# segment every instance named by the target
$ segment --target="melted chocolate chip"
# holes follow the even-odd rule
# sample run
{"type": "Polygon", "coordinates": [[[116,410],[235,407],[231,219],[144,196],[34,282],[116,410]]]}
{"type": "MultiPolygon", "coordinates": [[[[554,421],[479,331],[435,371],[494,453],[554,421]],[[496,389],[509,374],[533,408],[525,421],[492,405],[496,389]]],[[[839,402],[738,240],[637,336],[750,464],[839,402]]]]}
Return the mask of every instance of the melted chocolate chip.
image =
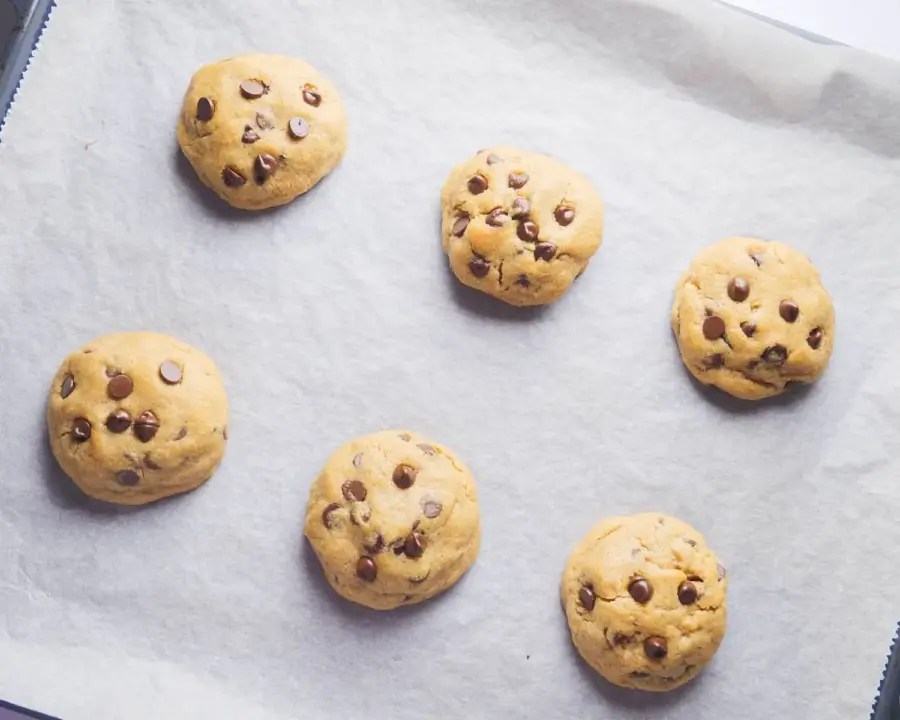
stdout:
{"type": "Polygon", "coordinates": [[[132,420],[130,414],[123,409],[117,409],[108,415],[106,422],[106,426],[109,431],[115,433],[121,433],[125,431],[131,426],[132,420]]]}
{"type": "Polygon", "coordinates": [[[810,331],[807,338],[807,342],[809,346],[813,349],[817,349],[820,347],[823,337],[823,331],[819,328],[815,328],[810,331]]]}
{"type": "Polygon", "coordinates": [[[288,130],[289,134],[292,138],[297,140],[306,138],[310,131],[310,127],[306,120],[301,117],[293,117],[288,124],[288,130]]]}
{"type": "Polygon", "coordinates": [[[729,297],[736,302],[743,302],[749,295],[750,289],[748,281],[746,279],[739,277],[735,277],[729,282],[727,290],[729,297]]]}
{"type": "Polygon", "coordinates": [[[798,305],[794,302],[790,300],[782,300],[779,306],[779,314],[786,322],[791,323],[795,322],[799,315],[800,310],[798,305]]]}
{"type": "Polygon", "coordinates": [[[252,80],[246,80],[240,83],[240,93],[247,99],[257,99],[263,96],[267,90],[265,84],[257,80],[250,79],[252,80]]]}
{"type": "Polygon", "coordinates": [[[530,280],[526,274],[520,274],[517,280],[517,282],[521,287],[526,288],[530,286],[530,280]]]}
{"type": "Polygon", "coordinates": [[[110,398],[120,400],[128,397],[133,392],[133,382],[129,376],[121,374],[110,379],[107,387],[107,391],[110,398]]]}
{"type": "Polygon", "coordinates": [[[677,594],[679,601],[682,605],[691,605],[697,600],[698,594],[697,588],[692,582],[684,581],[679,586],[677,590],[677,594]]]}
{"type": "Polygon", "coordinates": [[[144,411],[134,422],[134,432],[137,438],[142,442],[146,443],[153,439],[159,430],[160,424],[158,419],[152,411],[144,411]]]}
{"type": "Polygon", "coordinates": [[[313,85],[305,85],[302,94],[304,102],[314,107],[318,107],[321,103],[322,97],[315,89],[313,85]]]}
{"type": "Polygon", "coordinates": [[[548,261],[552,260],[556,253],[557,247],[553,243],[547,242],[538,242],[533,253],[536,260],[541,260],[548,261]]]}
{"type": "Polygon", "coordinates": [[[509,218],[502,208],[498,207],[493,209],[486,217],[486,222],[489,226],[496,227],[501,227],[509,218]]]}
{"type": "Polygon", "coordinates": [[[357,561],[356,572],[357,577],[366,582],[374,582],[377,577],[377,566],[372,558],[366,557],[362,557],[357,561]]]}
{"type": "Polygon", "coordinates": [[[406,538],[404,544],[404,551],[407,557],[414,559],[421,557],[425,548],[425,536],[417,532],[411,532],[406,538]]]}
{"type": "Polygon", "coordinates": [[[488,180],[482,175],[478,174],[469,179],[467,186],[470,193],[477,195],[482,193],[488,189],[488,180]]]}
{"type": "Polygon", "coordinates": [[[246,178],[234,168],[230,166],[225,166],[222,171],[222,178],[226,186],[233,188],[237,188],[243,186],[246,182],[246,178]]]}
{"type": "Polygon", "coordinates": [[[776,344],[765,349],[761,356],[761,359],[768,364],[777,365],[781,365],[787,360],[788,352],[784,346],[776,344]]]}
{"type": "Polygon", "coordinates": [[[241,139],[243,144],[252,144],[258,141],[260,138],[259,134],[249,126],[246,126],[241,139]]]}
{"type": "Polygon", "coordinates": [[[211,99],[206,97],[202,97],[197,101],[196,112],[196,119],[203,122],[208,122],[213,118],[215,111],[215,102],[211,99]]]}
{"type": "Polygon", "coordinates": [[[138,473],[131,469],[126,469],[118,472],[116,478],[118,483],[124,486],[136,486],[140,481],[140,477],[138,473]]]}
{"type": "Polygon", "coordinates": [[[406,464],[400,464],[393,470],[392,479],[395,485],[401,489],[407,489],[411,487],[415,481],[417,474],[416,469],[406,464]]]}
{"type": "Polygon", "coordinates": [[[468,265],[470,271],[476,278],[484,278],[488,273],[490,269],[490,265],[483,257],[474,257],[470,261],[468,265]]]}
{"type": "Polygon", "coordinates": [[[78,442],[84,442],[90,439],[92,432],[92,428],[90,423],[86,418],[78,417],[72,422],[72,437],[78,442]]]}
{"type": "Polygon", "coordinates": [[[664,659],[667,655],[667,641],[661,637],[655,636],[645,639],[643,645],[644,651],[648,658],[658,661],[664,659]]]}
{"type": "Polygon", "coordinates": [[[529,175],[524,172],[511,172],[508,177],[508,184],[510,188],[519,189],[523,187],[529,180],[529,175]]]}
{"type": "Polygon", "coordinates": [[[633,578],[628,585],[628,592],[637,603],[646,604],[653,596],[653,588],[650,582],[643,578],[633,578]]]}
{"type": "Polygon", "coordinates": [[[526,242],[535,242],[539,234],[539,229],[536,223],[530,220],[525,220],[520,223],[517,230],[517,234],[520,239],[526,242]]]}
{"type": "Polygon", "coordinates": [[[76,387],[76,383],[74,378],[71,374],[67,374],[63,379],[61,385],[60,394],[63,399],[68,398],[72,393],[76,387]]]}
{"type": "Polygon", "coordinates": [[[517,197],[513,202],[511,207],[510,216],[515,219],[519,219],[527,217],[531,210],[531,204],[525,197],[517,197]]]}
{"type": "Polygon", "coordinates": [[[588,611],[592,611],[596,602],[596,596],[591,586],[582,586],[579,590],[578,597],[580,604],[588,611]]]}
{"type": "Polygon", "coordinates": [[[726,325],[724,321],[720,316],[712,315],[704,319],[702,330],[704,337],[709,340],[713,340],[721,338],[726,333],[726,325]]]}
{"type": "Polygon", "coordinates": [[[336,524],[336,518],[332,515],[342,507],[337,503],[331,503],[325,507],[322,513],[322,522],[327,528],[332,529],[336,524]]]}
{"type": "Polygon", "coordinates": [[[554,216],[558,224],[562,226],[568,226],[574,220],[575,214],[574,209],[568,206],[560,205],[554,210],[554,216]]]}
{"type": "Polygon", "coordinates": [[[258,155],[254,163],[254,174],[257,184],[263,184],[273,174],[278,164],[278,159],[272,155],[267,153],[263,153],[258,155]]]}
{"type": "Polygon", "coordinates": [[[455,220],[451,230],[451,234],[456,237],[461,237],[465,232],[470,222],[470,218],[467,216],[460,216],[455,220]]]}
{"type": "Polygon", "coordinates": [[[747,321],[740,323],[741,329],[747,337],[752,337],[755,333],[757,331],[757,327],[755,323],[747,321]]]}
{"type": "Polygon", "coordinates": [[[367,496],[367,490],[364,484],[358,480],[346,480],[342,486],[342,493],[344,498],[349,501],[356,501],[361,502],[365,500],[367,496]]]}
{"type": "Polygon", "coordinates": [[[434,519],[438,517],[442,511],[442,504],[433,500],[426,500],[422,506],[425,517],[429,519],[434,519]]]}
{"type": "Polygon", "coordinates": [[[170,361],[161,362],[159,369],[159,375],[164,382],[171,385],[177,384],[181,382],[183,375],[181,367],[177,363],[170,361]]]}
{"type": "Polygon", "coordinates": [[[704,359],[704,364],[707,369],[714,369],[722,367],[724,364],[724,355],[720,353],[716,353],[708,356],[704,359]]]}
{"type": "Polygon", "coordinates": [[[368,538],[366,542],[364,542],[364,549],[368,552],[375,554],[382,552],[385,548],[385,543],[384,538],[380,533],[376,533],[374,537],[368,538]]]}

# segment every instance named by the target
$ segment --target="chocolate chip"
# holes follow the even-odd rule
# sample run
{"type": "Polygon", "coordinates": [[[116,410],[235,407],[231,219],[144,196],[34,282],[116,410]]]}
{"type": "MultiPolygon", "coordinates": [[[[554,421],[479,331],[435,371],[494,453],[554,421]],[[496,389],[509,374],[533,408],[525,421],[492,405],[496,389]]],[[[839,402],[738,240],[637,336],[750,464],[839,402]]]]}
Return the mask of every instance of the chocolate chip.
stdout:
{"type": "Polygon", "coordinates": [[[527,275],[523,274],[520,274],[516,282],[522,287],[526,288],[530,286],[530,281],[527,275]]]}
{"type": "Polygon", "coordinates": [[[442,506],[439,502],[431,500],[427,500],[422,504],[424,516],[429,519],[434,519],[438,517],[442,511],[442,506]]]}
{"type": "Polygon", "coordinates": [[[635,637],[632,635],[627,635],[620,633],[615,633],[611,644],[615,647],[616,646],[622,646],[627,645],[634,641],[635,637]]]}
{"type": "Polygon", "coordinates": [[[188,433],[187,427],[182,427],[176,436],[171,439],[174,441],[179,441],[186,437],[188,433]]]}
{"type": "Polygon", "coordinates": [[[392,479],[395,485],[401,489],[407,489],[411,487],[415,481],[418,472],[412,467],[406,464],[400,464],[393,470],[392,479]]]}
{"type": "Polygon", "coordinates": [[[501,158],[495,154],[491,153],[486,159],[487,165],[492,165],[501,162],[503,158],[501,158]]]}
{"type": "Polygon", "coordinates": [[[677,594],[679,601],[682,605],[691,605],[697,600],[698,594],[697,588],[692,582],[684,581],[679,586],[677,590],[677,594]]]}
{"type": "Polygon", "coordinates": [[[367,540],[364,544],[364,548],[369,552],[376,554],[382,552],[385,548],[385,543],[384,538],[380,533],[376,533],[374,537],[367,540]]]}
{"type": "Polygon", "coordinates": [[[373,559],[366,557],[362,557],[357,561],[356,572],[357,577],[366,582],[374,582],[377,577],[377,567],[373,559]]]}
{"type": "Polygon", "coordinates": [[[257,184],[262,184],[270,177],[277,167],[278,159],[272,155],[267,153],[263,153],[258,155],[254,163],[254,173],[257,184]]]}
{"type": "Polygon", "coordinates": [[[156,416],[152,411],[144,411],[134,422],[134,433],[140,441],[145,443],[150,441],[154,438],[158,431],[160,426],[160,422],[156,416]]]}
{"type": "Polygon", "coordinates": [[[525,220],[520,223],[517,230],[517,234],[520,239],[526,242],[535,242],[539,234],[539,229],[536,223],[530,220],[525,220]]]}
{"type": "Polygon", "coordinates": [[[552,260],[556,253],[557,247],[553,243],[545,242],[539,242],[536,246],[534,252],[534,256],[536,260],[540,259],[546,261],[552,260]]]}
{"type": "Polygon", "coordinates": [[[745,321],[740,324],[741,329],[747,337],[752,337],[755,333],[757,329],[757,325],[753,322],[745,321]]]}
{"type": "Polygon", "coordinates": [[[207,122],[213,118],[215,110],[215,102],[211,99],[206,97],[202,97],[197,101],[196,112],[196,119],[200,121],[207,122]]]}
{"type": "Polygon", "coordinates": [[[469,179],[467,185],[469,192],[475,195],[482,193],[488,189],[488,180],[482,175],[478,174],[469,179]]]}
{"type": "Polygon", "coordinates": [[[646,638],[643,644],[645,654],[651,659],[659,661],[665,658],[667,654],[667,642],[664,638],[656,636],[646,638]]]}
{"type": "Polygon", "coordinates": [[[129,469],[118,471],[116,478],[118,483],[124,486],[136,486],[140,481],[140,476],[136,471],[129,469]]]}
{"type": "Polygon", "coordinates": [[[358,480],[346,480],[342,486],[342,493],[345,499],[349,501],[356,501],[360,502],[365,500],[367,496],[367,490],[364,484],[358,480]]]}
{"type": "Polygon", "coordinates": [[[628,585],[628,592],[636,602],[643,604],[649,602],[653,595],[653,588],[650,582],[643,578],[633,578],[628,585]]]}
{"type": "Polygon", "coordinates": [[[128,397],[133,392],[133,383],[130,377],[124,374],[120,374],[110,379],[107,388],[108,395],[113,399],[120,400],[128,397]]]}
{"type": "Polygon", "coordinates": [[[688,544],[692,547],[696,547],[698,543],[694,540],[689,538],[684,538],[684,542],[688,544]]]}
{"type": "Polygon", "coordinates": [[[736,277],[729,282],[727,290],[729,297],[736,302],[743,302],[749,295],[750,289],[748,281],[745,279],[740,277],[736,277]]]}
{"type": "Polygon", "coordinates": [[[519,189],[523,187],[529,180],[529,175],[524,172],[511,172],[508,177],[508,184],[510,188],[519,189]]]}
{"type": "Polygon", "coordinates": [[[149,454],[146,454],[144,458],[144,465],[148,468],[157,471],[161,469],[161,468],[157,463],[152,460],[149,454]]]}
{"type": "Polygon", "coordinates": [[[796,321],[800,311],[799,306],[794,302],[790,300],[782,300],[779,306],[779,315],[787,322],[792,323],[796,321]]]}
{"type": "Polygon", "coordinates": [[[243,134],[241,139],[243,144],[251,144],[257,142],[260,138],[259,134],[249,126],[246,126],[243,134]]]}
{"type": "Polygon", "coordinates": [[[460,237],[464,234],[470,222],[470,218],[467,216],[459,216],[454,223],[451,232],[453,236],[460,237]]]}
{"type": "Polygon", "coordinates": [[[289,135],[293,138],[298,140],[307,137],[310,131],[310,127],[306,120],[301,117],[294,117],[289,121],[288,128],[289,135]]]}
{"type": "Polygon", "coordinates": [[[765,349],[761,357],[764,362],[774,365],[781,365],[786,361],[788,354],[787,349],[781,345],[774,345],[765,349]]]}
{"type": "Polygon", "coordinates": [[[227,441],[229,436],[228,429],[227,425],[223,427],[222,432],[223,439],[227,441]]]}
{"type": "Polygon", "coordinates": [[[484,278],[488,273],[490,269],[490,265],[484,258],[475,256],[468,264],[470,271],[476,278],[484,278]]]}
{"type": "Polygon", "coordinates": [[[223,181],[227,187],[237,188],[243,186],[246,182],[246,178],[234,168],[230,166],[223,167],[222,175],[223,181]]]}
{"type": "Polygon", "coordinates": [[[715,369],[724,366],[724,355],[720,353],[716,353],[708,356],[704,359],[704,363],[707,369],[715,369]]]}
{"type": "Polygon", "coordinates": [[[84,442],[90,439],[92,432],[92,428],[90,423],[86,418],[79,417],[74,420],[72,426],[72,434],[74,439],[78,442],[84,442]]]}
{"type": "Polygon", "coordinates": [[[527,217],[531,210],[531,203],[525,198],[521,197],[517,197],[512,204],[510,212],[510,216],[515,219],[527,217]]]}
{"type": "Polygon", "coordinates": [[[352,523],[359,526],[369,522],[371,515],[371,510],[366,504],[356,504],[351,506],[350,511],[350,518],[352,523]]]}
{"type": "Polygon", "coordinates": [[[575,214],[574,209],[568,206],[560,205],[555,209],[554,216],[558,224],[562,226],[568,226],[574,220],[575,214]]]}
{"type": "Polygon", "coordinates": [[[159,365],[159,374],[162,380],[166,383],[172,385],[180,383],[183,377],[182,368],[174,362],[170,361],[165,361],[159,365]]]}
{"type": "Polygon", "coordinates": [[[267,90],[266,86],[261,82],[257,80],[246,80],[240,83],[240,91],[243,96],[248,99],[257,99],[263,96],[267,90]]]}
{"type": "Polygon", "coordinates": [[[61,385],[60,394],[63,399],[68,398],[72,393],[76,387],[76,383],[74,378],[71,374],[67,374],[63,379],[61,385]]]}
{"type": "Polygon", "coordinates": [[[592,611],[596,602],[596,597],[592,587],[586,586],[582,586],[579,590],[578,597],[580,604],[588,611],[592,611]]]}
{"type": "Polygon", "coordinates": [[[322,97],[314,88],[314,86],[306,85],[304,87],[302,95],[305,102],[311,106],[318,107],[322,101],[322,97]]]}
{"type": "Polygon", "coordinates": [[[262,113],[257,113],[255,118],[257,126],[262,130],[266,130],[273,129],[275,126],[274,120],[262,113]]]}
{"type": "Polygon", "coordinates": [[[726,333],[726,325],[724,321],[720,316],[712,315],[704,319],[702,329],[704,337],[709,340],[713,340],[721,338],[726,333]]]}
{"type": "Polygon", "coordinates": [[[817,349],[820,347],[823,336],[822,330],[819,328],[815,328],[809,332],[808,336],[807,341],[809,345],[812,349],[817,349]]]}
{"type": "Polygon", "coordinates": [[[510,218],[501,207],[492,209],[486,218],[486,222],[489,226],[496,227],[501,227],[510,218]]]}
{"type": "Polygon", "coordinates": [[[407,433],[399,433],[398,437],[405,442],[409,442],[411,439],[411,435],[407,433]]]}
{"type": "Polygon", "coordinates": [[[432,456],[436,453],[435,449],[430,445],[423,443],[417,445],[417,447],[427,454],[427,455],[432,456]]]}
{"type": "Polygon", "coordinates": [[[360,467],[361,465],[362,457],[362,453],[357,453],[354,457],[352,461],[352,464],[356,467],[360,467]]]}
{"type": "Polygon", "coordinates": [[[722,564],[717,564],[717,577],[720,582],[726,577],[727,573],[726,569],[722,564]]]}
{"type": "Polygon", "coordinates": [[[425,538],[421,533],[415,532],[411,532],[406,538],[404,545],[404,551],[407,557],[415,559],[419,557],[423,554],[425,547],[425,538]]]}
{"type": "Polygon", "coordinates": [[[751,253],[750,256],[751,260],[757,265],[757,267],[761,266],[764,257],[764,253],[760,253],[756,254],[751,253]]]}
{"type": "Polygon", "coordinates": [[[331,503],[325,507],[322,513],[322,522],[327,528],[332,529],[336,524],[336,519],[332,517],[335,512],[341,509],[340,503],[331,503]]]}
{"type": "Polygon", "coordinates": [[[130,414],[126,411],[122,409],[117,409],[108,415],[106,422],[106,426],[109,431],[115,433],[120,433],[126,431],[131,425],[132,420],[130,414]]]}

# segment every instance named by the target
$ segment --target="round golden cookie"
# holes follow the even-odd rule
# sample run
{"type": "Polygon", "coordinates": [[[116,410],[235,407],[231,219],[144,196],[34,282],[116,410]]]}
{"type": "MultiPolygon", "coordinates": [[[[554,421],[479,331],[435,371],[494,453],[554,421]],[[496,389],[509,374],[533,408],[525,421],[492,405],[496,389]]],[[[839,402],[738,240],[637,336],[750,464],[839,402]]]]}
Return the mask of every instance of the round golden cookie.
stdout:
{"type": "Polygon", "coordinates": [[[725,636],[727,574],[700,534],[681,520],[656,513],[604,519],[592,528],[571,554],[562,577],[561,596],[574,645],[588,664],[610,682],[623,687],[652,691],[668,691],[693,679],[712,658],[725,636]]]}
{"type": "Polygon", "coordinates": [[[760,399],[782,393],[790,381],[812,383],[824,372],[832,352],[834,339],[834,311],[831,299],[822,285],[817,270],[805,256],[783,243],[734,236],[708,248],[699,253],[676,286],[671,322],[684,364],[701,383],[714,386],[734,396],[745,399],[760,399]]]}
{"type": "Polygon", "coordinates": [[[382,611],[423,601],[451,587],[474,562],[480,543],[480,523],[474,481],[470,472],[448,449],[408,431],[385,431],[351,441],[335,452],[311,487],[305,523],[305,533],[321,563],[328,583],[345,599],[382,611]]]}
{"type": "Polygon", "coordinates": [[[193,76],[184,98],[178,129],[178,142],[203,182],[231,205],[244,209],[262,209],[285,204],[306,192],[336,167],[345,152],[347,141],[347,120],[341,99],[332,83],[305,61],[287,56],[253,54],[223,60],[203,67],[193,76]]]}
{"type": "Polygon", "coordinates": [[[114,503],[138,505],[194,489],[211,476],[223,457],[227,438],[228,403],[220,373],[212,361],[200,351],[172,337],[148,332],[104,335],[66,357],[51,384],[47,420],[52,451],[63,470],[89,496],[114,503]]]}
{"type": "Polygon", "coordinates": [[[499,147],[483,151],[453,169],[442,190],[442,239],[453,272],[462,283],[517,306],[541,305],[558,300],[586,267],[602,241],[603,207],[600,196],[584,176],[553,158],[508,147],[499,147]]]}

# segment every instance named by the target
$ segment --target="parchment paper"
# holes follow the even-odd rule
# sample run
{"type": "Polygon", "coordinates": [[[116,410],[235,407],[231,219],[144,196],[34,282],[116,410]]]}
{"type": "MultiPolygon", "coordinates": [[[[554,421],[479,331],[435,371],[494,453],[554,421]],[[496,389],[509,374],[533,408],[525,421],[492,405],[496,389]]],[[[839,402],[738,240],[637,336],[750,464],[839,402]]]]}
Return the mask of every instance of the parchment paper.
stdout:
{"type": "Polygon", "coordinates": [[[3,132],[0,158],[0,697],[73,720],[166,718],[379,719],[457,718],[852,719],[866,717],[900,608],[898,481],[900,250],[900,65],[845,48],[817,46],[712,3],[614,0],[399,0],[376,2],[67,0],[56,10],[3,132]],[[87,502],[59,472],[46,446],[44,412],[49,381],[64,355],[97,335],[137,328],[172,333],[210,353],[225,375],[232,406],[229,452],[221,469],[200,491],[136,511],[87,502]],[[483,517],[483,548],[473,569],[452,592],[421,606],[384,615],[344,603],[326,586],[300,529],[309,485],[334,448],[354,436],[386,428],[412,428],[454,448],[476,473],[483,517]],[[729,631],[722,649],[701,679],[664,697],[617,691],[594,676],[572,649],[557,595],[561,570],[571,548],[599,517],[648,510],[677,514],[703,531],[730,570],[729,631]],[[732,233],[783,239],[811,255],[835,301],[839,334],[831,367],[818,385],[769,403],[740,403],[699,387],[682,369],[668,324],[672,288],[697,250],[732,233]],[[183,92],[193,71],[208,60],[255,50],[299,54],[327,73],[343,92],[351,122],[350,148],[341,167],[316,190],[283,210],[259,214],[232,212],[202,187],[177,150],[174,129],[183,92]],[[606,240],[586,274],[563,300],[542,310],[513,309],[464,289],[449,273],[439,245],[439,190],[452,164],[499,142],[551,153],[586,172],[608,203],[606,240]]]}

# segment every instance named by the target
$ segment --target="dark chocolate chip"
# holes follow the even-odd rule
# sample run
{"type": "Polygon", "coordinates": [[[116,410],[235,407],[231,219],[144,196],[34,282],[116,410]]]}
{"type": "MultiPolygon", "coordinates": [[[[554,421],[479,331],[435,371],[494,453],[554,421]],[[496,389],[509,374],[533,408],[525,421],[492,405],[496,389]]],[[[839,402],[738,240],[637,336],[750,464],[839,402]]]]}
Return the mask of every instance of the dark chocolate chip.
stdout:
{"type": "Polygon", "coordinates": [[[342,486],[342,493],[345,499],[349,501],[364,501],[367,496],[367,490],[364,484],[360,480],[346,480],[342,486]]]}
{"type": "Polygon", "coordinates": [[[635,639],[633,635],[627,635],[620,633],[615,633],[611,644],[615,647],[616,646],[623,646],[632,643],[635,639]]]}
{"type": "Polygon", "coordinates": [[[535,242],[539,234],[539,229],[536,223],[530,220],[525,220],[520,223],[517,230],[517,234],[520,239],[526,242],[535,242]]]}
{"type": "Polygon", "coordinates": [[[288,128],[289,135],[293,138],[298,140],[307,137],[310,131],[310,127],[306,120],[301,117],[294,117],[289,121],[288,128]]]}
{"type": "Polygon", "coordinates": [[[423,553],[425,548],[425,538],[421,533],[415,532],[411,532],[406,538],[404,545],[404,551],[407,557],[415,559],[420,557],[423,553]]]}
{"type": "Polygon", "coordinates": [[[659,661],[664,659],[667,654],[667,642],[664,638],[656,636],[646,638],[643,644],[644,648],[644,651],[648,658],[659,661]]]}
{"type": "Polygon", "coordinates": [[[171,439],[174,441],[179,441],[186,437],[188,433],[187,427],[182,427],[176,436],[171,439]]]}
{"type": "Polygon", "coordinates": [[[800,310],[798,305],[794,302],[790,300],[782,300],[779,306],[779,315],[787,322],[792,323],[797,320],[800,310]]]}
{"type": "Polygon", "coordinates": [[[171,385],[177,384],[181,382],[183,375],[181,367],[177,363],[170,361],[164,361],[159,368],[159,375],[164,382],[171,385]]]}
{"type": "Polygon", "coordinates": [[[130,377],[124,374],[120,374],[110,379],[107,388],[108,395],[113,399],[120,400],[128,397],[133,392],[133,383],[130,377]]]}
{"type": "Polygon", "coordinates": [[[230,166],[223,167],[222,175],[223,181],[227,187],[237,188],[243,186],[246,182],[246,178],[234,168],[230,166]]]}
{"type": "Polygon", "coordinates": [[[257,99],[261,97],[265,94],[267,89],[265,85],[261,81],[250,79],[252,80],[246,80],[240,83],[240,91],[243,96],[248,99],[257,99]]]}
{"type": "Polygon", "coordinates": [[[257,126],[262,130],[266,130],[273,129],[275,126],[274,120],[262,113],[257,113],[255,118],[257,126]]]}
{"type": "Polygon", "coordinates": [[[362,557],[357,561],[356,572],[357,577],[366,582],[374,582],[377,577],[377,567],[373,559],[368,557],[362,557]]]}
{"type": "Polygon", "coordinates": [[[92,428],[90,423],[87,419],[80,417],[74,419],[72,426],[72,434],[74,439],[78,442],[84,442],[90,439],[92,432],[92,428]]]}
{"type": "Polygon", "coordinates": [[[432,446],[424,443],[421,443],[416,446],[428,455],[431,456],[435,455],[436,451],[432,446]]]}
{"type": "Polygon", "coordinates": [[[336,522],[335,518],[332,517],[335,511],[341,509],[341,506],[337,503],[331,503],[325,507],[322,513],[322,521],[325,526],[330,529],[335,527],[336,522]]]}
{"type": "Polygon", "coordinates": [[[677,594],[679,601],[682,605],[691,605],[697,600],[698,594],[697,588],[692,582],[684,581],[679,586],[677,590],[677,594]]]}
{"type": "Polygon", "coordinates": [[[467,184],[469,192],[475,195],[482,193],[488,189],[488,180],[482,175],[478,174],[470,178],[467,184]]]}
{"type": "Polygon", "coordinates": [[[395,485],[401,489],[407,489],[411,487],[415,481],[417,474],[416,469],[406,464],[398,464],[394,470],[392,475],[392,479],[395,485]]]}
{"type": "Polygon", "coordinates": [[[429,519],[434,519],[438,517],[442,511],[442,505],[438,501],[428,500],[422,504],[424,516],[429,519]]]}
{"type": "Polygon", "coordinates": [[[574,220],[575,214],[574,209],[568,206],[560,205],[555,209],[554,216],[558,224],[562,226],[568,226],[574,220]]]}
{"type": "Polygon", "coordinates": [[[71,374],[67,374],[63,379],[61,385],[60,394],[63,399],[68,398],[72,393],[76,387],[76,383],[74,378],[71,374]]]}
{"type": "Polygon", "coordinates": [[[131,425],[132,420],[130,414],[123,409],[117,409],[108,415],[106,422],[106,426],[109,431],[115,433],[121,433],[127,430],[131,425]]]}
{"type": "Polygon", "coordinates": [[[493,209],[486,217],[486,222],[489,226],[496,227],[501,227],[510,217],[505,213],[503,209],[498,207],[493,209]]]}
{"type": "Polygon", "coordinates": [[[536,260],[540,259],[541,260],[548,261],[552,260],[556,253],[557,247],[553,243],[545,242],[538,242],[533,253],[536,260]]]}
{"type": "Polygon", "coordinates": [[[633,578],[628,585],[628,592],[637,603],[644,604],[648,603],[653,595],[653,588],[650,582],[643,578],[633,578]]]}
{"type": "Polygon", "coordinates": [[[374,537],[367,540],[364,544],[364,548],[368,552],[375,554],[382,552],[385,548],[385,543],[384,538],[380,533],[376,533],[374,537]]]}
{"type": "Polygon", "coordinates": [[[490,265],[483,257],[474,257],[468,264],[470,271],[476,278],[484,278],[488,273],[490,269],[490,265]]]}
{"type": "Polygon", "coordinates": [[[259,134],[254,130],[248,126],[247,126],[242,136],[242,143],[247,144],[251,144],[257,142],[260,138],[259,134]]]}
{"type": "Polygon", "coordinates": [[[196,112],[196,119],[200,121],[207,122],[213,118],[215,111],[215,102],[211,99],[206,97],[202,97],[197,101],[196,112]]]}
{"type": "Polygon", "coordinates": [[[144,411],[134,422],[134,433],[140,441],[145,443],[151,441],[157,433],[160,427],[159,421],[155,414],[151,411],[144,411]]]}
{"type": "Polygon", "coordinates": [[[453,236],[460,237],[464,234],[470,222],[470,218],[467,216],[459,216],[454,223],[451,232],[453,236]]]}
{"type": "Polygon", "coordinates": [[[776,344],[765,349],[760,358],[765,362],[774,365],[781,365],[787,360],[788,352],[784,346],[776,344]]]}
{"type": "Polygon", "coordinates": [[[124,486],[136,486],[140,481],[140,476],[136,471],[129,469],[118,471],[116,478],[118,483],[124,486]]]}
{"type": "Polygon", "coordinates": [[[356,467],[360,467],[361,465],[362,457],[362,453],[357,453],[354,457],[352,461],[352,464],[356,467]]]}
{"type": "Polygon", "coordinates": [[[263,153],[258,155],[254,163],[254,173],[257,184],[262,184],[272,175],[276,168],[279,160],[273,155],[267,153],[263,153]]]}
{"type": "Polygon", "coordinates": [[[517,197],[513,202],[511,207],[510,216],[515,219],[519,219],[527,217],[531,210],[531,204],[525,197],[517,197]]]}
{"type": "Polygon", "coordinates": [[[704,363],[707,369],[715,369],[724,366],[724,355],[720,353],[716,353],[708,356],[704,359],[704,363]]]}
{"type": "Polygon", "coordinates": [[[747,337],[751,337],[756,333],[757,327],[755,323],[747,321],[740,323],[741,329],[747,337]]]}
{"type": "Polygon", "coordinates": [[[743,302],[749,295],[750,289],[748,281],[746,279],[739,277],[735,277],[729,282],[727,290],[729,297],[736,302],[743,302]]]}
{"type": "Polygon", "coordinates": [[[519,189],[523,187],[529,180],[529,175],[524,172],[511,172],[508,177],[508,184],[510,188],[519,189]]]}
{"type": "Polygon", "coordinates": [[[530,280],[526,274],[520,274],[517,280],[518,284],[523,287],[526,288],[530,286],[530,280]]]}
{"type": "Polygon", "coordinates": [[[592,588],[588,586],[582,586],[579,591],[578,598],[581,605],[588,611],[592,611],[596,602],[596,597],[592,588]]]}
{"type": "Polygon", "coordinates": [[[489,165],[493,165],[502,161],[502,158],[501,158],[495,154],[491,153],[486,159],[486,163],[489,165]]]}
{"type": "Polygon", "coordinates": [[[726,325],[724,321],[720,316],[712,315],[704,319],[702,329],[704,337],[709,340],[713,340],[721,338],[726,333],[726,325]]]}
{"type": "Polygon", "coordinates": [[[820,346],[823,338],[823,334],[821,328],[815,328],[809,332],[808,336],[807,341],[809,345],[812,349],[818,349],[820,346]]]}
{"type": "Polygon", "coordinates": [[[305,85],[302,94],[304,102],[312,106],[317,107],[321,104],[322,96],[315,89],[313,85],[305,85]]]}

